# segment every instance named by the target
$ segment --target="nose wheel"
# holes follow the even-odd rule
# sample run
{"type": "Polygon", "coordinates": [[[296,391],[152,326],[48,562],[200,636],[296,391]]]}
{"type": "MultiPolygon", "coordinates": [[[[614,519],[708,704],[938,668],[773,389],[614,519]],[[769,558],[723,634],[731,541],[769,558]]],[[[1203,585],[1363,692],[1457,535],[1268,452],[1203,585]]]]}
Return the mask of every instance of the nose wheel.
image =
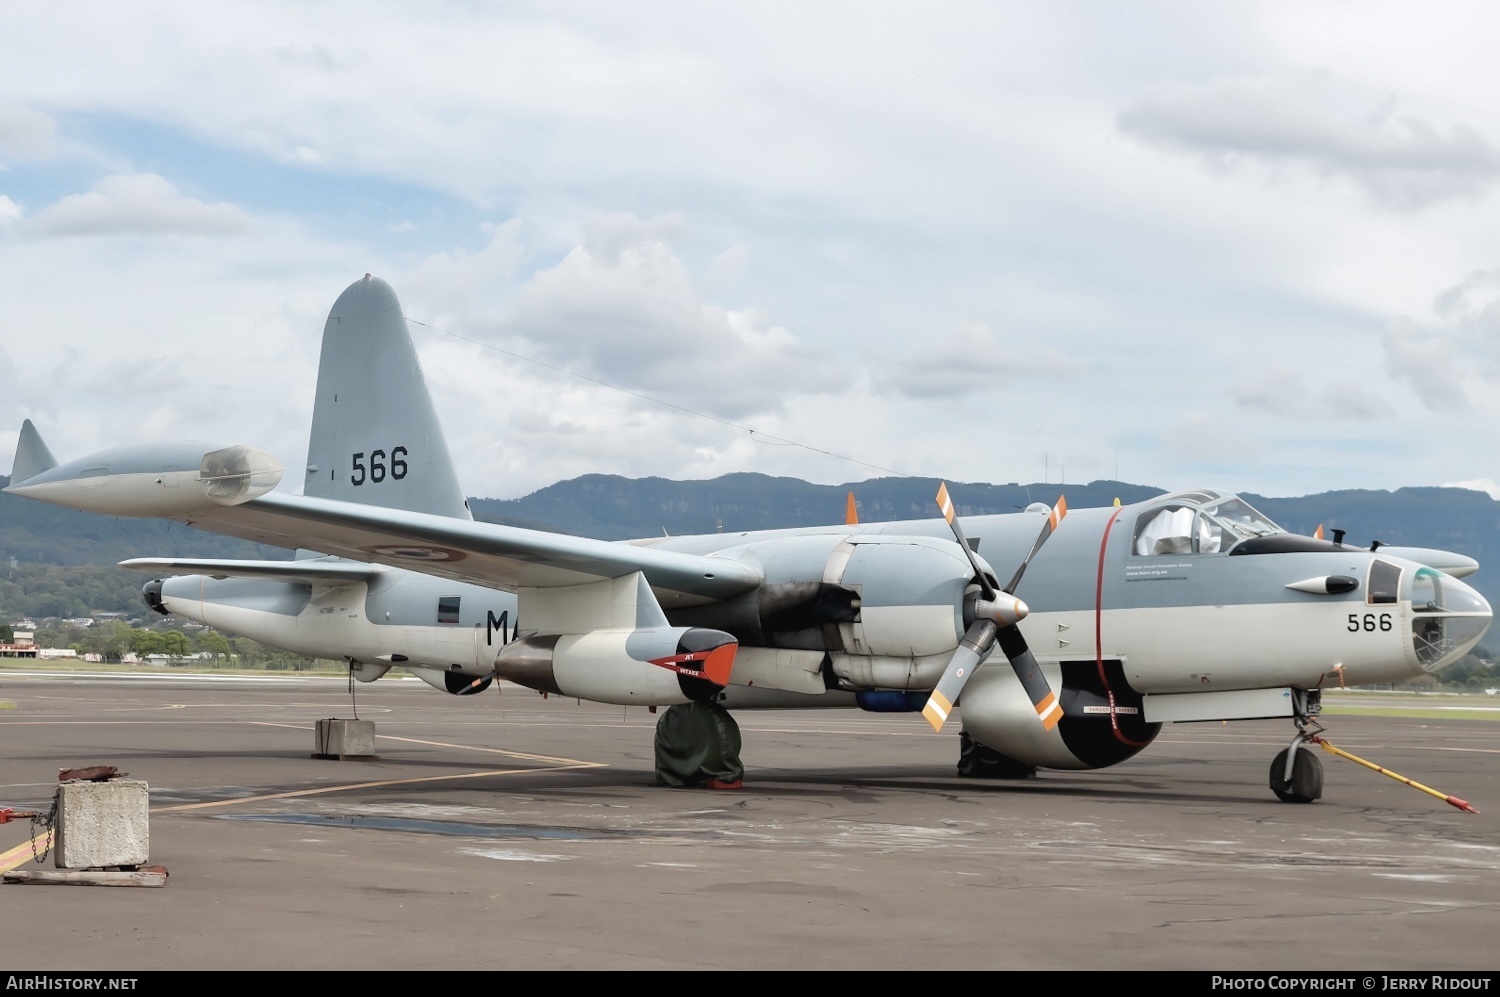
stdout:
{"type": "Polygon", "coordinates": [[[1321,711],[1320,694],[1318,690],[1295,690],[1291,691],[1294,699],[1294,723],[1298,731],[1289,746],[1276,755],[1269,768],[1269,787],[1281,802],[1294,803],[1310,803],[1321,797],[1323,788],[1323,769],[1321,759],[1310,747],[1316,735],[1324,729],[1317,719],[1321,711]]]}

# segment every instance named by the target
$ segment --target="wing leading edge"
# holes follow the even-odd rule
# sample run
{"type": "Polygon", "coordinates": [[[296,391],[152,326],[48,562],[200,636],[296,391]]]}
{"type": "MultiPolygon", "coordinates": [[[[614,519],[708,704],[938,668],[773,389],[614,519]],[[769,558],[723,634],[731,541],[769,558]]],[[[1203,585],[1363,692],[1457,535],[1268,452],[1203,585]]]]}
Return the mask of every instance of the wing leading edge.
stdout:
{"type": "Polygon", "coordinates": [[[215,508],[170,517],[202,530],[289,548],[306,548],[359,561],[415,569],[421,572],[501,589],[579,585],[641,571],[665,607],[683,607],[724,600],[756,588],[763,579],[758,567],[728,559],[652,548],[318,498],[271,493],[236,506],[215,508]]]}

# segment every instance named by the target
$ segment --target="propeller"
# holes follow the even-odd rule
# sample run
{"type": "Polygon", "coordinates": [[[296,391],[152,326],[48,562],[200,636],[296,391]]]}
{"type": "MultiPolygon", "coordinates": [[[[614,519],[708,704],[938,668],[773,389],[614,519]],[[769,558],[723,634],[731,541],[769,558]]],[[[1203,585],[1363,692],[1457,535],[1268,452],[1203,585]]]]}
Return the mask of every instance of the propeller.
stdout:
{"type": "Polygon", "coordinates": [[[1061,707],[1016,624],[1028,614],[1028,606],[1013,595],[1030,561],[1067,514],[1066,500],[1061,497],[1049,514],[1040,534],[1006,586],[998,592],[990,585],[960,525],[945,483],[940,483],[937,502],[974,571],[981,589],[974,607],[974,622],[969,626],[922,712],[936,731],[940,731],[968,679],[998,646],[1010,662],[1046,730],[1052,730],[1061,718],[1061,707]]]}

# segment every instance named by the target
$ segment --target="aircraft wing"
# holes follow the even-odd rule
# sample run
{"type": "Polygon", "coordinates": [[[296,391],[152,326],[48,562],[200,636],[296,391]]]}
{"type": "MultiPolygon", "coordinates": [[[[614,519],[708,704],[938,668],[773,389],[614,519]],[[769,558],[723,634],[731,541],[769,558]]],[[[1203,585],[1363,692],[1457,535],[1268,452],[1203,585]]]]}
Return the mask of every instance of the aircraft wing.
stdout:
{"type": "Polygon", "coordinates": [[[199,529],[288,548],[305,548],[364,562],[390,565],[501,589],[579,585],[641,572],[665,606],[688,606],[723,600],[756,588],[763,578],[758,568],[738,561],[493,524],[326,499],[272,493],[239,504],[166,515],[199,529]]]}
{"type": "Polygon", "coordinates": [[[215,578],[246,577],[304,583],[320,582],[331,583],[364,581],[374,576],[379,570],[366,563],[331,562],[319,559],[299,560],[268,560],[264,561],[181,558],[136,558],[119,562],[120,567],[148,571],[207,575],[215,578]]]}

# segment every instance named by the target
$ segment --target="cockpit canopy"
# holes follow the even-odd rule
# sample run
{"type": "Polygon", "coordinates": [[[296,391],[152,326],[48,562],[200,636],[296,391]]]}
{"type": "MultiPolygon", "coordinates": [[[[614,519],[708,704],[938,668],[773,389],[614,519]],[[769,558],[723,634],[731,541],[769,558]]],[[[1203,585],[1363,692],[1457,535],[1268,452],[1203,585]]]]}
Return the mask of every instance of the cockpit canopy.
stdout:
{"type": "Polygon", "coordinates": [[[1133,553],[1145,556],[1226,552],[1243,540],[1287,532],[1238,496],[1206,490],[1196,490],[1176,493],[1161,497],[1159,506],[1142,514],[1137,521],[1134,534],[1133,553]]]}

